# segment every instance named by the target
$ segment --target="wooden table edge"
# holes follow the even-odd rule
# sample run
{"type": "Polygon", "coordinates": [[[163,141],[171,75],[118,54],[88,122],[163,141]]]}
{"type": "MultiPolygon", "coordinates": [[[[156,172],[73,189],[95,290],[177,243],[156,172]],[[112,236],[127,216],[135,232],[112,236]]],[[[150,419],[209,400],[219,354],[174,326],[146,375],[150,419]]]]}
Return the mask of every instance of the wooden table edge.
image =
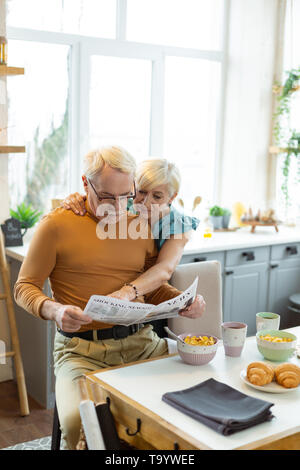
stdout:
{"type": "MultiPolygon", "coordinates": [[[[269,444],[275,444],[276,442],[286,438],[293,438],[296,434],[300,433],[300,426],[296,426],[291,429],[274,434],[271,436],[266,437],[256,441],[238,447],[232,450],[255,450],[261,447],[267,446],[269,444]]],[[[299,440],[299,451],[300,449],[300,438],[299,440]]]]}

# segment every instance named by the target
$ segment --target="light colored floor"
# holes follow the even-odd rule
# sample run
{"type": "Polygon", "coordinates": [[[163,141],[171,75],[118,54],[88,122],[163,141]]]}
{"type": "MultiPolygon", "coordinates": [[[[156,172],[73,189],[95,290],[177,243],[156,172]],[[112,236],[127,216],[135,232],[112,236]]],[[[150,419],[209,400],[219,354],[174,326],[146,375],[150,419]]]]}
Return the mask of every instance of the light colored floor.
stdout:
{"type": "Polygon", "coordinates": [[[13,446],[2,449],[3,450],[50,450],[51,448],[51,436],[49,436],[31,441],[18,444],[17,444],[13,446]]]}

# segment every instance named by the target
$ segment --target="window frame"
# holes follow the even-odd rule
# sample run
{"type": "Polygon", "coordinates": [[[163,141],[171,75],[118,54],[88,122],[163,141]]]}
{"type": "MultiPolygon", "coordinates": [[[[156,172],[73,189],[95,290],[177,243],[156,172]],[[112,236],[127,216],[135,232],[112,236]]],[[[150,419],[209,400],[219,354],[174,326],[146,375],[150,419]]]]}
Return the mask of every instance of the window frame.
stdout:
{"type": "Polygon", "coordinates": [[[219,202],[219,193],[221,173],[222,154],[224,135],[225,95],[227,71],[228,31],[230,0],[224,0],[222,26],[222,40],[221,49],[217,51],[186,48],[126,41],[126,0],[117,0],[116,17],[116,39],[99,38],[59,32],[43,31],[17,27],[7,26],[8,39],[70,45],[70,73],[69,88],[70,98],[69,121],[69,147],[70,151],[69,160],[69,192],[79,191],[81,183],[82,158],[88,150],[89,120],[89,102],[90,62],[89,58],[92,54],[119,57],[152,60],[152,66],[151,105],[149,155],[163,155],[164,125],[164,85],[165,57],[170,56],[204,59],[220,63],[221,69],[221,79],[217,114],[216,133],[216,146],[214,168],[214,184],[212,195],[214,202],[219,202]]]}

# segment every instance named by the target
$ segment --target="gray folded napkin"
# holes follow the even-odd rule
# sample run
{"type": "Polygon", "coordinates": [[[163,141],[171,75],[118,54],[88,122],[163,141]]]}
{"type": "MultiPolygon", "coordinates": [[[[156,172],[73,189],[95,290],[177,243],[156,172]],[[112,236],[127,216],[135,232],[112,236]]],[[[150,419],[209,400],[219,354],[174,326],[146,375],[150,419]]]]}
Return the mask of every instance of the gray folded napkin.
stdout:
{"type": "Polygon", "coordinates": [[[233,388],[212,378],[192,387],[184,390],[173,392],[168,392],[162,396],[162,400],[175,408],[224,435],[228,435],[272,419],[273,415],[269,409],[275,404],[266,401],[248,396],[233,388]]]}

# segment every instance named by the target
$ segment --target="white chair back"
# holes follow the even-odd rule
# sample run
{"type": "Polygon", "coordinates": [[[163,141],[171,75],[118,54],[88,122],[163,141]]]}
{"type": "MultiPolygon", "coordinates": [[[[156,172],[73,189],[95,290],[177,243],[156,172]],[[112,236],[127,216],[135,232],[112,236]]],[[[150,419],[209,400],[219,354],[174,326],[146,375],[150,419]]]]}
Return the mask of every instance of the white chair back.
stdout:
{"type": "Polygon", "coordinates": [[[178,265],[171,279],[171,284],[179,290],[184,290],[192,283],[196,276],[198,276],[198,282],[197,293],[203,296],[206,303],[206,309],[202,317],[195,319],[191,319],[182,317],[172,318],[168,320],[168,326],[175,334],[188,333],[193,333],[197,335],[202,334],[210,334],[221,338],[222,308],[222,287],[221,266],[218,261],[208,261],[206,262],[200,262],[178,265]]]}

